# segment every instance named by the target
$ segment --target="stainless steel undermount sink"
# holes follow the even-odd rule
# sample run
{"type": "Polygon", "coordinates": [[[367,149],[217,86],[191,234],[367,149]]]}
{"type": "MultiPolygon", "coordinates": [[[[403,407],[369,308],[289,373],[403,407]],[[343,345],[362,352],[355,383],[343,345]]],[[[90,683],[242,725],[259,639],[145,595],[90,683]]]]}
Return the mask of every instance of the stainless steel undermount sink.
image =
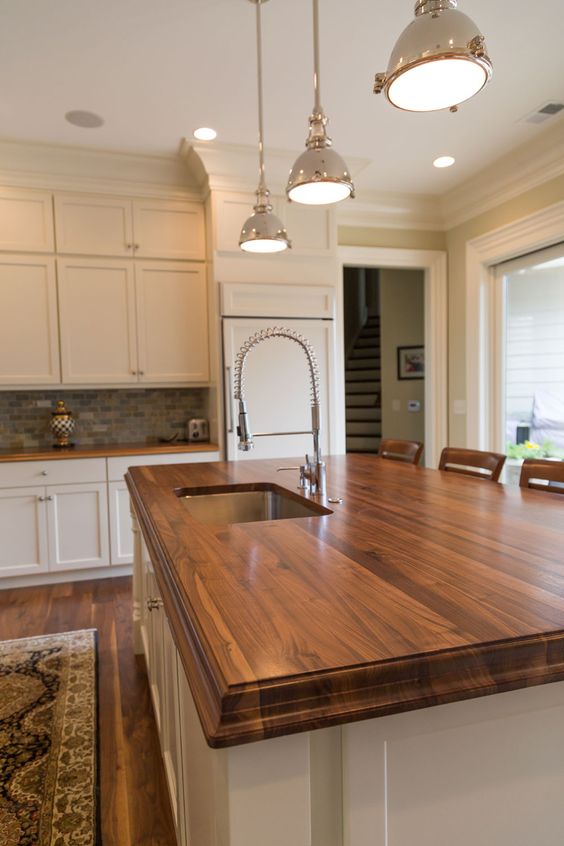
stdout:
{"type": "Polygon", "coordinates": [[[245,485],[223,486],[178,489],[175,492],[191,516],[203,523],[216,524],[240,523],[279,520],[328,515],[334,513],[323,506],[276,485],[265,483],[255,483],[245,485]]]}

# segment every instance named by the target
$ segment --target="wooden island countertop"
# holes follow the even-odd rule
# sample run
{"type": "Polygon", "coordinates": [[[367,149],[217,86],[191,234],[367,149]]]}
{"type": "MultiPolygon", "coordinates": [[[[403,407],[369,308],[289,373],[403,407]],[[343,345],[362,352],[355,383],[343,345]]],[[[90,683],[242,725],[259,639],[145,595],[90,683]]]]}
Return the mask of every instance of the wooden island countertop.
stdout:
{"type": "Polygon", "coordinates": [[[564,497],[519,489],[360,454],[327,459],[328,495],[343,498],[330,515],[277,521],[222,525],[202,524],[189,515],[175,489],[270,482],[296,493],[297,472],[275,472],[281,461],[247,461],[131,468],[126,477],[137,517],[153,563],[164,604],[209,746],[222,747],[546,683],[564,679],[564,497]]]}

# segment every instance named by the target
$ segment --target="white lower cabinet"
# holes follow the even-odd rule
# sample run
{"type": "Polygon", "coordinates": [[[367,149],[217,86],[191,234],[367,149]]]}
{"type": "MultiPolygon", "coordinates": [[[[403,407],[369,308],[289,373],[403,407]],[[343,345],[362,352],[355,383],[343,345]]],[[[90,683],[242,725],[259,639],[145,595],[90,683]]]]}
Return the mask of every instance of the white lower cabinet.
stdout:
{"type": "Polygon", "coordinates": [[[109,566],[109,543],[106,484],[92,483],[87,484],[5,489],[0,490],[0,530],[2,541],[0,556],[0,576],[4,577],[109,566]]]}
{"type": "Polygon", "coordinates": [[[0,547],[0,577],[35,574],[48,571],[47,519],[45,497],[45,489],[41,487],[24,487],[20,488],[0,490],[0,536],[2,540],[0,547]]]}
{"type": "Polygon", "coordinates": [[[110,532],[110,555],[112,565],[124,565],[131,564],[133,560],[133,537],[131,529],[131,521],[129,495],[125,481],[110,481],[108,485],[110,532]]]}
{"type": "MultiPolygon", "coordinates": [[[[104,568],[130,566],[133,560],[133,542],[129,498],[124,476],[128,466],[218,460],[218,452],[190,453],[177,453],[91,458],[6,462],[0,462],[0,580],[45,574],[41,581],[50,581],[50,574],[69,573],[69,580],[74,572],[93,571],[92,575],[104,568]]],[[[23,577],[21,583],[12,581],[11,586],[26,585],[23,577]]]]}
{"type": "Polygon", "coordinates": [[[110,560],[109,549],[108,512],[107,489],[105,482],[88,484],[66,485],[46,488],[49,548],[49,569],[55,572],[108,566],[110,560]]]}

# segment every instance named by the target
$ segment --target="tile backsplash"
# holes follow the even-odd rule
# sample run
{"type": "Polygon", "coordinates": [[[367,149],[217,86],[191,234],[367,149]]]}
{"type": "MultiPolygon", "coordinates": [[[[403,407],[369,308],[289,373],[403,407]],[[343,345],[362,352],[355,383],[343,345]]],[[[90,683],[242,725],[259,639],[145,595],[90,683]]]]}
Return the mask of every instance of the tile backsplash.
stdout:
{"type": "Polygon", "coordinates": [[[207,417],[208,390],[197,389],[131,389],[0,391],[0,448],[14,448],[44,446],[54,442],[48,425],[57,400],[63,399],[77,421],[72,441],[81,445],[155,441],[158,437],[171,438],[178,431],[180,438],[185,438],[185,423],[191,417],[207,417]]]}

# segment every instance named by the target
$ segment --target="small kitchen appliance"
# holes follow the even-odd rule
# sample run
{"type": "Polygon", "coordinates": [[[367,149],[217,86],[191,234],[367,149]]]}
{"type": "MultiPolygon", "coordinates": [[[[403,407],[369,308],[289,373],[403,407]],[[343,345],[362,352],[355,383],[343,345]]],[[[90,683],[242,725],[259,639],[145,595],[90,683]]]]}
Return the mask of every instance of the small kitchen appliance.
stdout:
{"type": "Polygon", "coordinates": [[[187,426],[187,438],[189,442],[196,442],[200,441],[204,442],[209,440],[209,425],[207,419],[199,418],[189,419],[187,426]]]}

